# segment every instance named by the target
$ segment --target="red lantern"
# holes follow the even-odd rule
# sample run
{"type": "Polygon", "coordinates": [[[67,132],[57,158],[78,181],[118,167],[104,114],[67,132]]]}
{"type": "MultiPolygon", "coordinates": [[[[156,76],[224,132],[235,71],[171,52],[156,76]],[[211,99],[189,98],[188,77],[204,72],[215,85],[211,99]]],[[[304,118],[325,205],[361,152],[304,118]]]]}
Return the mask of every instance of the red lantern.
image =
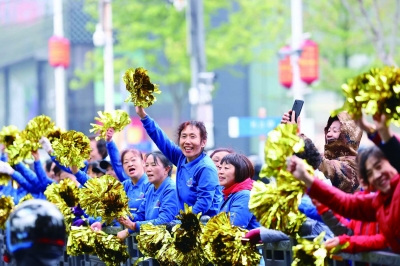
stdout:
{"type": "Polygon", "coordinates": [[[291,52],[290,46],[286,46],[282,48],[281,48],[279,52],[280,54],[285,56],[279,61],[279,80],[282,86],[289,89],[292,85],[293,79],[293,75],[291,62],[290,57],[290,50],[291,52]]]}
{"type": "Polygon", "coordinates": [[[300,77],[302,81],[308,84],[310,84],[319,78],[319,60],[318,45],[314,42],[310,40],[306,40],[303,45],[302,48],[302,53],[299,59],[300,77]]]}
{"type": "Polygon", "coordinates": [[[54,67],[62,66],[62,67],[66,68],[69,66],[70,62],[70,43],[68,39],[61,37],[54,36],[49,39],[49,64],[54,67]]]}

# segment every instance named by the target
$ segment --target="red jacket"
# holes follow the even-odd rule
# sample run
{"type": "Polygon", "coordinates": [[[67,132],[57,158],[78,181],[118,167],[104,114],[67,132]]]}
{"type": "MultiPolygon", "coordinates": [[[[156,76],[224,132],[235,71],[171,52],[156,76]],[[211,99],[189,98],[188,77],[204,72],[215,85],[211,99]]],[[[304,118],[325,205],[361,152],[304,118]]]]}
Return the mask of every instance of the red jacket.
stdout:
{"type": "MultiPolygon", "coordinates": [[[[379,231],[377,222],[364,222],[353,219],[349,221],[345,218],[329,210],[329,208],[321,204],[322,205],[317,207],[318,211],[326,225],[330,228],[335,235],[337,235],[341,244],[349,243],[349,247],[343,250],[343,252],[353,253],[366,252],[380,250],[387,248],[388,245],[383,235],[379,231]]],[[[363,191],[361,192],[357,192],[353,195],[367,195],[371,192],[363,191]]]]}
{"type": "Polygon", "coordinates": [[[400,254],[400,228],[399,224],[400,220],[400,175],[398,174],[391,179],[391,189],[390,193],[385,195],[380,192],[374,194],[364,195],[353,195],[345,193],[333,187],[327,185],[323,182],[317,179],[313,183],[308,193],[311,198],[314,198],[323,204],[330,207],[333,211],[351,219],[367,222],[373,222],[377,221],[381,232],[385,238],[392,251],[400,254]]]}

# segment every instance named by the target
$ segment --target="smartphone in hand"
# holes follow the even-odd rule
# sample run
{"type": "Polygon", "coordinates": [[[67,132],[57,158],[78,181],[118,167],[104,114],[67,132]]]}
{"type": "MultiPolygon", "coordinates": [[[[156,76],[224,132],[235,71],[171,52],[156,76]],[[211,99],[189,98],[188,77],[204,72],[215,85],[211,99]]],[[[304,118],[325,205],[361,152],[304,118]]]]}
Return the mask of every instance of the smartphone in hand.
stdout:
{"type": "Polygon", "coordinates": [[[304,102],[303,100],[295,100],[292,108],[292,115],[294,110],[295,112],[295,122],[297,123],[299,115],[300,115],[304,102]]]}

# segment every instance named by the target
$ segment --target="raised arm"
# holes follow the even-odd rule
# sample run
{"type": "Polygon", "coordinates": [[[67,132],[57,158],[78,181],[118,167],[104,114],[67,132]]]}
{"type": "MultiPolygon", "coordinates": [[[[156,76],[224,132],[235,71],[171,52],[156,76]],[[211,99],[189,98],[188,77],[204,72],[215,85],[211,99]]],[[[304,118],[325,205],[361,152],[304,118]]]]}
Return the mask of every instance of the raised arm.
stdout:
{"type": "Polygon", "coordinates": [[[148,116],[142,107],[136,107],[136,113],[140,116],[142,124],[146,131],[149,136],[157,146],[160,150],[174,165],[178,164],[180,156],[182,156],[182,152],[180,148],[172,141],[168,137],[162,129],[158,125],[153,119],[148,116]]]}
{"type": "Polygon", "coordinates": [[[49,178],[48,178],[46,174],[40,161],[39,153],[37,150],[36,152],[32,152],[32,154],[35,160],[34,163],[34,169],[38,179],[39,183],[39,188],[40,192],[44,192],[49,184],[51,184],[55,181],[49,178]]]}
{"type": "Polygon", "coordinates": [[[111,164],[115,173],[119,180],[121,182],[126,181],[127,177],[124,173],[123,167],[121,162],[120,155],[119,151],[115,143],[112,139],[114,134],[114,130],[113,128],[109,128],[108,130],[107,128],[106,139],[106,146],[108,153],[110,157],[111,164]]]}
{"type": "Polygon", "coordinates": [[[315,199],[331,209],[336,213],[349,218],[364,221],[369,221],[371,222],[376,221],[375,210],[371,208],[373,200],[375,196],[371,194],[367,195],[354,195],[348,194],[334,187],[332,187],[312,176],[306,171],[303,160],[295,156],[292,156],[288,165],[288,171],[292,172],[293,176],[300,180],[302,180],[309,189],[308,194],[310,197],[315,199]]]}

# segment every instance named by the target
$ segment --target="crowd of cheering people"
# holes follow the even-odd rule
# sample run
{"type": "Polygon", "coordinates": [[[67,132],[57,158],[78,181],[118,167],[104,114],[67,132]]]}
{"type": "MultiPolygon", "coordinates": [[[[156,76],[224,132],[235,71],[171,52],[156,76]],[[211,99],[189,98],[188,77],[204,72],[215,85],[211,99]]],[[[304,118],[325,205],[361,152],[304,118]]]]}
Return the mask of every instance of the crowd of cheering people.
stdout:
{"type": "MultiPolygon", "coordinates": [[[[155,225],[177,223],[176,216],[185,204],[193,207],[193,212],[202,214],[203,221],[221,212],[227,212],[233,225],[249,230],[245,237],[252,244],[275,242],[290,239],[284,233],[261,226],[249,209],[248,205],[254,180],[258,175],[252,162],[245,156],[230,148],[218,148],[208,155],[205,150],[207,139],[207,132],[203,123],[198,121],[183,122],[178,128],[176,142],[170,139],[141,106],[135,109],[147,133],[159,150],[145,154],[136,149],[127,149],[120,152],[113,140],[114,129],[108,128],[105,140],[91,139],[92,154],[83,168],[61,166],[52,154],[52,147],[48,139],[42,138],[40,142],[51,158],[42,166],[38,152],[33,152],[34,164],[29,168],[23,162],[11,167],[7,162],[6,153],[1,155],[0,172],[13,177],[9,184],[0,188],[0,194],[13,196],[15,203],[28,192],[35,198],[45,199],[44,192],[49,184],[68,178],[74,181],[78,187],[84,187],[89,178],[97,178],[106,174],[111,175],[121,182],[129,199],[128,205],[133,217],[115,217],[114,224],[125,228],[116,235],[122,240],[140,230],[142,224],[151,223],[155,225]],[[171,172],[175,165],[177,175],[172,179],[171,172]]],[[[325,130],[325,141],[324,152],[320,153],[312,141],[302,133],[300,123],[298,133],[305,143],[305,150],[288,158],[287,168],[295,178],[303,181],[307,188],[298,209],[308,217],[298,233],[304,238],[313,238],[325,231],[326,248],[330,249],[348,242],[349,246],[343,251],[351,253],[385,250],[400,253],[400,228],[397,224],[400,220],[400,189],[399,180],[400,162],[397,156],[400,152],[400,143],[388,128],[386,116],[373,116],[373,124],[369,123],[363,118],[354,121],[345,111],[334,117],[329,117],[325,130]],[[363,130],[375,145],[359,150],[363,130]],[[307,172],[304,161],[313,167],[325,180],[312,176],[307,172]]],[[[104,225],[99,222],[99,217],[86,217],[93,230],[101,230],[104,225]]],[[[296,123],[290,110],[282,116],[281,124],[296,123]]],[[[83,218],[74,220],[74,225],[78,226],[84,223],[83,218]]],[[[275,182],[273,176],[263,182],[275,182]]]]}

